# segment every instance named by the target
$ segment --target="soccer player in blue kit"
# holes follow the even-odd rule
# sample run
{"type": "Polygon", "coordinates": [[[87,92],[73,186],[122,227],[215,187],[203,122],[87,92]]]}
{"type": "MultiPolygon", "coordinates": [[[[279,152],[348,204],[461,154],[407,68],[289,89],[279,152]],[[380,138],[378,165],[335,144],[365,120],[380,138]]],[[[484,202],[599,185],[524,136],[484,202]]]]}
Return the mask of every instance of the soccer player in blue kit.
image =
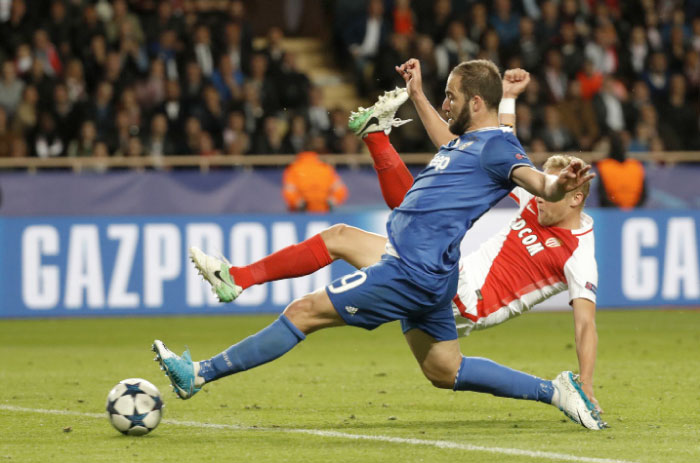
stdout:
{"type": "MultiPolygon", "coordinates": [[[[378,263],[338,279],[325,288],[293,301],[278,319],[266,328],[207,360],[192,362],[189,350],[179,357],[158,340],[152,345],[158,360],[181,398],[186,399],[198,392],[205,383],[264,364],[285,354],[308,335],[323,328],[349,325],[371,329],[388,322],[399,319],[407,341],[423,372],[436,387],[490,393],[498,396],[534,400],[555,405],[576,421],[593,430],[605,427],[594,407],[571,376],[548,381],[504,367],[486,359],[461,356],[451,303],[457,287],[460,241],[474,222],[517,185],[548,201],[557,201],[592,178],[588,168],[574,161],[557,176],[547,175],[533,168],[517,138],[499,128],[497,111],[502,94],[501,76],[496,66],[488,60],[472,60],[457,65],[448,78],[442,109],[448,117],[448,130],[457,137],[442,147],[429,164],[418,176],[399,207],[394,209],[387,222],[388,243],[386,253],[378,263]]],[[[194,263],[222,300],[232,300],[237,291],[226,264],[209,256],[192,254],[194,263]]],[[[367,110],[365,124],[370,127],[378,113],[367,110]]],[[[410,75],[412,69],[404,63],[401,70],[410,75]]]]}

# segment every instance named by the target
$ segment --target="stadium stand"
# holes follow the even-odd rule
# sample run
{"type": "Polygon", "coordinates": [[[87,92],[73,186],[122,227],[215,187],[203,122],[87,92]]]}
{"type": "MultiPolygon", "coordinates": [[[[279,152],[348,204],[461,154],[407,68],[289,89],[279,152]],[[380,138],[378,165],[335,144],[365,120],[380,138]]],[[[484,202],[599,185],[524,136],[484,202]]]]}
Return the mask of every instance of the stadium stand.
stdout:
{"type": "MultiPolygon", "coordinates": [[[[594,161],[607,151],[607,135],[619,132],[632,157],[663,162],[698,161],[700,145],[700,4],[690,1],[682,4],[671,0],[596,1],[592,0],[467,2],[414,0],[357,2],[352,0],[288,2],[225,0],[126,1],[31,0],[0,1],[0,169],[70,168],[96,170],[123,168],[241,165],[286,165],[304,147],[335,158],[328,162],[354,165],[370,162],[346,128],[348,111],[375,98],[377,94],[402,82],[392,67],[411,55],[422,59],[426,91],[433,102],[440,102],[448,70],[464,59],[489,58],[504,68],[523,67],[531,71],[534,80],[517,105],[523,143],[531,153],[567,150],[590,152],[584,156],[594,161]]],[[[391,137],[399,151],[413,153],[431,152],[430,142],[423,130],[400,130],[391,137]]],[[[405,105],[399,117],[416,119],[411,105],[405,105]]],[[[416,155],[408,161],[424,162],[425,156],[416,155]]]]}

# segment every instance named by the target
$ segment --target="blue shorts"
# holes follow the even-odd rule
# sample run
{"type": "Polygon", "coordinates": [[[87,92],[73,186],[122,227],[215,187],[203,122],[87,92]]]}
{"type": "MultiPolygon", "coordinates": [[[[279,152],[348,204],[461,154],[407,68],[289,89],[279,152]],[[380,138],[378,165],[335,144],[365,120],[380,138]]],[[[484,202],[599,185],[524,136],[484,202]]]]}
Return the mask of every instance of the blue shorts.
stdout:
{"type": "Polygon", "coordinates": [[[415,328],[420,329],[439,341],[458,339],[451,301],[457,289],[458,269],[446,278],[440,288],[429,290],[420,286],[415,281],[419,277],[397,258],[385,254],[378,263],[335,280],[325,289],[335,309],[348,325],[356,326],[371,330],[385,323],[401,319],[403,333],[415,328]]]}

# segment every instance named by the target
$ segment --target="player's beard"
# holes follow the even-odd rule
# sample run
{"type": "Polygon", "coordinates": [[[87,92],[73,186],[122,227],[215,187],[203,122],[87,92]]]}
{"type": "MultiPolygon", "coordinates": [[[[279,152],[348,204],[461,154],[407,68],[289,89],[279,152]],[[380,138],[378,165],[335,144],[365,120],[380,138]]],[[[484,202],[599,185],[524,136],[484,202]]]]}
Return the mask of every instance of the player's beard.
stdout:
{"type": "Polygon", "coordinates": [[[466,132],[468,128],[471,124],[472,118],[468,102],[457,116],[456,118],[452,118],[452,121],[448,125],[448,130],[455,135],[460,136],[466,132]]]}

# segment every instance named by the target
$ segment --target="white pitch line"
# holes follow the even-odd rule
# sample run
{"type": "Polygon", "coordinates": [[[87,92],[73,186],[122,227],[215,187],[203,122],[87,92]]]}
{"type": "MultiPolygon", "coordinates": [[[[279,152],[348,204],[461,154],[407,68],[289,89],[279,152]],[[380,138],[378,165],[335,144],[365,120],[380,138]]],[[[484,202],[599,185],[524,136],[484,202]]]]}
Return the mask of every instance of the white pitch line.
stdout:
{"type": "MultiPolygon", "coordinates": [[[[493,447],[482,446],[448,441],[395,437],[379,435],[368,435],[310,429],[277,428],[254,427],[241,425],[208,423],[163,419],[162,423],[179,426],[227,430],[261,431],[294,434],[302,434],[332,438],[373,441],[434,447],[444,449],[452,449],[473,452],[483,452],[495,454],[529,457],[537,459],[543,459],[589,463],[636,463],[632,461],[578,456],[553,452],[533,451],[513,448],[493,447]]],[[[18,412],[87,417],[103,419],[107,416],[103,413],[89,413],[64,410],[38,409],[13,406],[0,404],[0,410],[18,412]]]]}

